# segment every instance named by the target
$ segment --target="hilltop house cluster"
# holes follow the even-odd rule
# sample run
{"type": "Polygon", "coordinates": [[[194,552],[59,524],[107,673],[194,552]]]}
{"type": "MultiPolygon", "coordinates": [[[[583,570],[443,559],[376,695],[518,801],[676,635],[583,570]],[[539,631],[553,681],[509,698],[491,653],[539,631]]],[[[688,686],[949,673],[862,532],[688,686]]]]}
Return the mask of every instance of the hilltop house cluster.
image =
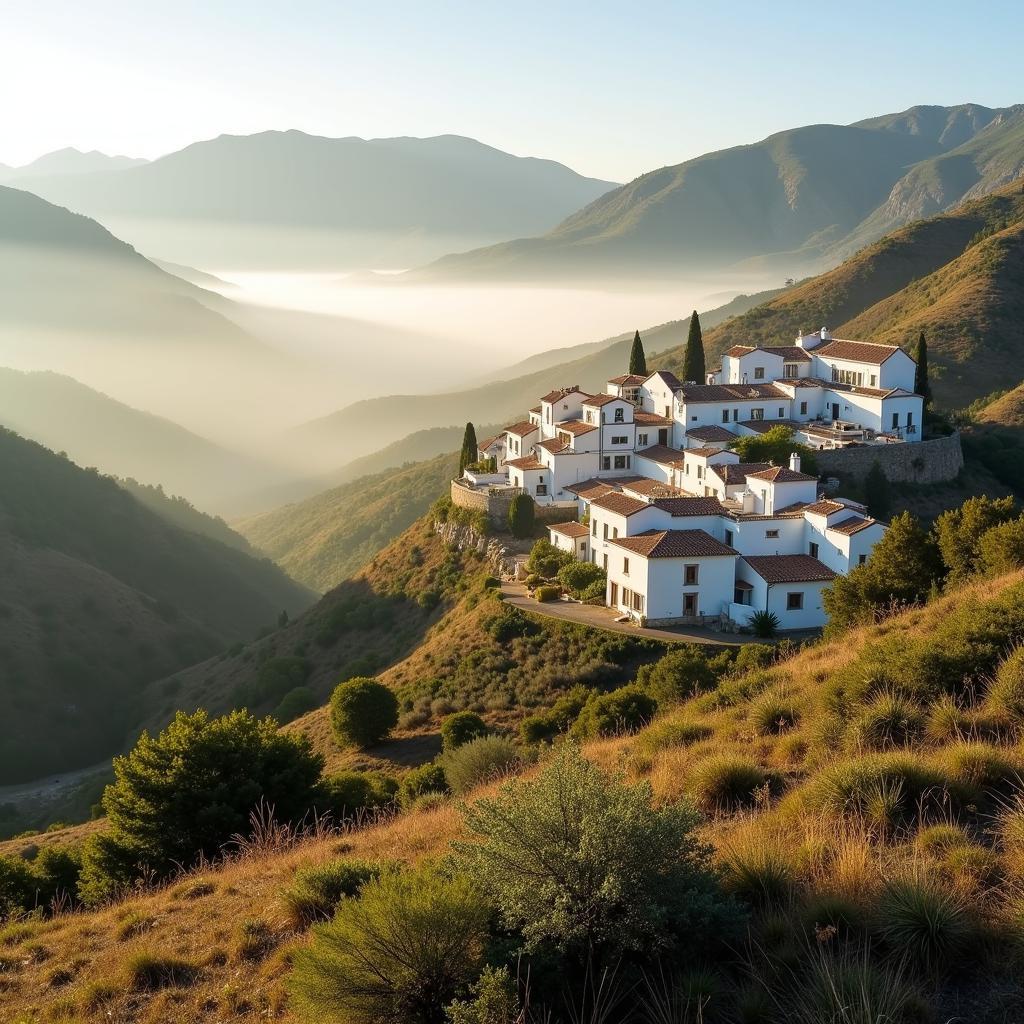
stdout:
{"type": "Polygon", "coordinates": [[[506,488],[531,495],[539,505],[565,507],[568,520],[549,526],[553,544],[607,570],[606,604],[646,624],[671,623],[746,625],[757,610],[774,613],[782,630],[815,627],[826,623],[821,594],[835,576],[863,563],[886,529],[857,502],[820,495],[817,478],[804,472],[796,452],[785,466],[742,462],[729,443],[784,423],[798,441],[815,449],[919,442],[925,402],[914,390],[916,363],[897,346],[833,339],[825,328],[784,347],[733,346],[703,383],[682,382],[669,372],[614,377],[602,395],[567,386],[544,395],[528,417],[479,445],[481,459],[494,460],[495,473],[467,471],[462,484],[472,488],[506,488]]]}

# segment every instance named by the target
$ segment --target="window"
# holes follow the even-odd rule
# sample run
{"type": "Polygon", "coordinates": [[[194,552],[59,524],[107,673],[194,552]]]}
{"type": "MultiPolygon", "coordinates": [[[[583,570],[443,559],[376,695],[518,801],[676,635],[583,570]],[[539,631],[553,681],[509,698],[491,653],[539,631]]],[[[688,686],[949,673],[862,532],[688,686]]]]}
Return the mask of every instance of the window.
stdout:
{"type": "Polygon", "coordinates": [[[603,561],[602,566],[605,571],[607,571],[608,565],[608,555],[604,553],[603,557],[603,561]]]}
{"type": "Polygon", "coordinates": [[[892,414],[892,429],[898,429],[899,425],[899,415],[897,411],[892,414]]]}
{"type": "Polygon", "coordinates": [[[536,494],[539,496],[546,496],[548,492],[547,489],[547,485],[542,483],[538,483],[536,487],[536,494]]]}
{"type": "Polygon", "coordinates": [[[912,426],[913,422],[913,413],[909,411],[907,412],[906,423],[907,427],[912,426]]]}
{"type": "Polygon", "coordinates": [[[684,586],[696,586],[698,582],[699,565],[684,565],[684,586]]]}
{"type": "Polygon", "coordinates": [[[698,464],[696,468],[697,472],[697,479],[700,480],[703,478],[703,466],[698,464]]]}
{"type": "Polygon", "coordinates": [[[787,594],[787,610],[800,610],[803,608],[804,594],[801,592],[791,592],[787,594]]]}
{"type": "Polygon", "coordinates": [[[627,588],[623,588],[622,595],[622,600],[625,607],[629,608],[631,604],[632,591],[627,588]]]}
{"type": "Polygon", "coordinates": [[[603,539],[608,541],[609,535],[609,527],[607,523],[603,523],[603,539]]]}
{"type": "Polygon", "coordinates": [[[614,410],[614,423],[624,423],[624,411],[621,407],[614,410]]]}
{"type": "Polygon", "coordinates": [[[732,415],[733,422],[737,422],[738,420],[738,409],[733,409],[733,417],[732,415]]]}
{"type": "Polygon", "coordinates": [[[730,547],[733,546],[733,532],[730,530],[725,530],[725,544],[730,547]]]}
{"type": "Polygon", "coordinates": [[[629,572],[629,559],[624,557],[623,562],[623,574],[628,576],[629,572]]]}
{"type": "Polygon", "coordinates": [[[755,421],[760,421],[764,419],[764,408],[752,408],[751,411],[751,419],[755,421]]]}
{"type": "Polygon", "coordinates": [[[602,457],[602,470],[609,470],[611,467],[611,457],[606,455],[602,457]]]}
{"type": "Polygon", "coordinates": [[[799,376],[799,369],[797,364],[793,363],[784,363],[783,373],[784,377],[789,378],[799,376]]]}
{"type": "Polygon", "coordinates": [[[628,443],[628,436],[621,435],[611,436],[611,443],[614,445],[624,445],[628,443]]]}
{"type": "Polygon", "coordinates": [[[814,558],[818,558],[819,554],[819,547],[818,543],[814,542],[809,542],[809,555],[814,558]]]}
{"type": "Polygon", "coordinates": [[[634,592],[632,595],[632,609],[642,614],[644,610],[644,598],[642,594],[634,592]]]}
{"type": "Polygon", "coordinates": [[[593,537],[597,538],[597,519],[593,519],[591,524],[592,528],[591,532],[593,537]]]}
{"type": "Polygon", "coordinates": [[[784,407],[779,407],[778,414],[778,418],[783,419],[781,418],[785,418],[785,411],[784,407]]]}
{"type": "Polygon", "coordinates": [[[765,532],[766,539],[777,539],[779,536],[779,529],[767,529],[765,532]]]}
{"type": "Polygon", "coordinates": [[[595,415],[593,411],[587,410],[585,415],[585,419],[588,424],[595,424],[595,415]]]}
{"type": "Polygon", "coordinates": [[[722,423],[729,423],[729,413],[728,409],[722,409],[722,423]]]}
{"type": "Polygon", "coordinates": [[[754,380],[763,380],[765,375],[764,367],[758,367],[754,368],[754,380]]]}
{"type": "Polygon", "coordinates": [[[618,539],[619,533],[618,529],[617,527],[613,527],[612,532],[612,538],[614,539],[618,539]]]}
{"type": "Polygon", "coordinates": [[[858,556],[858,565],[864,565],[867,559],[867,555],[863,553],[858,556]]]}
{"type": "Polygon", "coordinates": [[[691,416],[691,422],[696,422],[698,418],[696,415],[691,416]]]}
{"type": "Polygon", "coordinates": [[[630,457],[625,455],[615,455],[613,464],[615,469],[622,469],[629,468],[630,461],[630,457]]]}
{"type": "Polygon", "coordinates": [[[683,613],[684,617],[691,617],[697,615],[697,599],[698,595],[694,593],[685,593],[683,596],[683,613]]]}
{"type": "Polygon", "coordinates": [[[807,415],[808,409],[808,403],[805,401],[800,403],[800,415],[807,415]]]}
{"type": "Polygon", "coordinates": [[[877,383],[877,376],[874,374],[870,374],[870,387],[876,387],[877,383]]]}
{"type": "Polygon", "coordinates": [[[637,435],[637,446],[648,446],[648,433],[641,433],[637,435]]]}
{"type": "Polygon", "coordinates": [[[832,368],[832,381],[855,386],[859,386],[863,385],[863,372],[845,369],[832,368]]]}

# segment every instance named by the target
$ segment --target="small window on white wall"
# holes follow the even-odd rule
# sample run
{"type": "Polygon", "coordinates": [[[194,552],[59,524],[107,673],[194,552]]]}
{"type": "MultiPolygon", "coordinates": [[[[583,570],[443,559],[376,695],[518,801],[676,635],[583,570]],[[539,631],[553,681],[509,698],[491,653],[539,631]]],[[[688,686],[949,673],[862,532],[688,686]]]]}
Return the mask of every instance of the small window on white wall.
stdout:
{"type": "Polygon", "coordinates": [[[803,592],[792,592],[787,594],[787,610],[800,610],[803,608],[804,596],[803,592]]]}
{"type": "Polygon", "coordinates": [[[777,539],[779,536],[779,529],[769,529],[765,531],[765,537],[768,539],[777,539]]]}

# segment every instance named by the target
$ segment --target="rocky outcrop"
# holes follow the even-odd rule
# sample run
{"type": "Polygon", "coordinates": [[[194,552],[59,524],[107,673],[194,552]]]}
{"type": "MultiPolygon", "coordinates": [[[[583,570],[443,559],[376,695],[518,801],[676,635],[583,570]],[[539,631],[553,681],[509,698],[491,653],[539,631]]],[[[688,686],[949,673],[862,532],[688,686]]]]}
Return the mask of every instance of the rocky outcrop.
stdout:
{"type": "Polygon", "coordinates": [[[517,569],[516,555],[523,555],[521,551],[515,550],[516,545],[509,544],[509,538],[500,538],[483,535],[474,527],[451,521],[434,521],[434,529],[436,534],[449,544],[461,550],[474,550],[484,556],[493,569],[496,575],[510,577],[515,576],[517,569]]]}

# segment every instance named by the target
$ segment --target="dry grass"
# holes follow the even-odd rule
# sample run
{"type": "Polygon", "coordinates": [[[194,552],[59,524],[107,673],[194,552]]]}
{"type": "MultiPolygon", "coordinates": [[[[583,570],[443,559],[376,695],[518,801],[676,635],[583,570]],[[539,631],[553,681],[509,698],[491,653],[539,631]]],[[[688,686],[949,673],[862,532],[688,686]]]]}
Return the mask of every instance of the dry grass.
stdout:
{"type": "MultiPolygon", "coordinates": [[[[993,930],[1019,926],[1024,878],[1024,828],[1015,795],[1007,789],[986,826],[965,806],[962,818],[927,822],[964,829],[965,843],[943,843],[937,831],[917,842],[914,820],[881,831],[862,815],[812,808],[811,797],[823,774],[852,756],[823,746],[815,731],[824,714],[822,683],[883,637],[898,633],[909,640],[927,635],[956,609],[976,606],[1024,579],[1019,575],[979,583],[933,605],[813,648],[769,670],[771,692],[783,692],[794,723],[783,731],[753,729],[749,711],[759,695],[711,710],[699,710],[700,697],[684,703],[640,734],[609,738],[587,745],[587,755],[600,764],[648,781],[658,803],[692,798],[695,780],[724,756],[752,764],[776,780],[777,790],[758,800],[723,805],[703,828],[736,892],[763,906],[783,901],[796,928],[878,929],[888,892],[890,914],[902,913],[917,894],[895,889],[891,883],[919,871],[941,881],[953,901],[942,913],[966,900],[973,918],[993,930]],[[706,736],[672,726],[702,726],[706,736]]],[[[461,829],[461,812],[451,802],[422,808],[359,831],[308,839],[281,849],[255,847],[236,861],[132,898],[129,903],[0,929],[0,1019],[46,1020],[56,1006],[72,1019],[193,1024],[230,1020],[289,1019],[284,987],[291,951],[308,939],[291,925],[280,895],[298,870],[342,858],[410,862],[440,854],[461,829]],[[171,974],[168,985],[139,988],[127,971],[133,957],[143,955],[191,965],[192,973],[171,974]]],[[[914,756],[929,768],[975,790],[994,782],[1003,789],[1020,756],[1012,745],[926,737],[914,756]]],[[[913,925],[905,917],[895,920],[901,929],[913,925]]]]}

